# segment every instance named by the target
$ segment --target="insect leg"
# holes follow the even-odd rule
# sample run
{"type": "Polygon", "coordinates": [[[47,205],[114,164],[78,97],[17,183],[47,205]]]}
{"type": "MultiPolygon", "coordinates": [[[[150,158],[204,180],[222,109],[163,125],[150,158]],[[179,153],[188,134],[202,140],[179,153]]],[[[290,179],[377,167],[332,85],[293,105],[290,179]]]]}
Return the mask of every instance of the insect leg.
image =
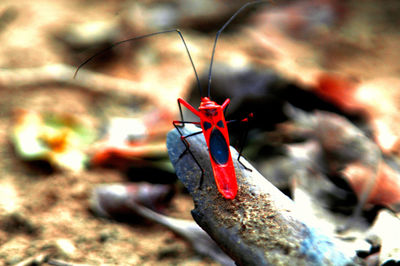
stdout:
{"type": "Polygon", "coordinates": [[[179,109],[181,120],[182,121],[180,121],[182,125],[180,126],[183,127],[185,122],[183,116],[182,108],[181,106],[181,102],[179,100],[178,98],[178,102],[177,100],[179,109]]]}
{"type": "Polygon", "coordinates": [[[249,123],[248,125],[249,119],[253,117],[253,113],[250,113],[247,117],[241,120],[232,120],[226,121],[228,125],[229,123],[242,122],[246,122],[246,129],[244,130],[240,140],[239,145],[240,149],[239,150],[239,154],[237,158],[238,162],[247,170],[252,171],[252,170],[245,166],[240,160],[240,159],[242,156],[243,149],[246,141],[249,129],[249,123]]]}
{"type": "Polygon", "coordinates": [[[189,148],[190,146],[189,142],[187,142],[186,138],[195,135],[202,133],[202,131],[197,132],[193,134],[191,134],[187,136],[183,136],[182,132],[179,129],[178,123],[179,124],[183,124],[187,123],[200,125],[200,122],[194,122],[184,121],[183,116],[181,105],[181,104],[184,106],[195,115],[201,118],[202,114],[187,102],[181,98],[178,98],[178,105],[180,110],[180,114],[182,119],[181,121],[173,121],[173,124],[178,131],[180,133],[182,142],[186,145],[186,149],[184,152],[189,152],[189,153],[199,167],[202,173],[200,179],[199,188],[201,188],[203,181],[204,173],[204,169],[202,168],[197,160],[189,148]]]}
{"type": "Polygon", "coordinates": [[[199,122],[181,121],[173,121],[173,124],[176,129],[177,129],[181,136],[181,140],[185,143],[186,148],[179,157],[180,158],[187,152],[189,151],[189,147],[190,145],[186,140],[186,138],[197,135],[203,132],[201,131],[200,131],[184,136],[178,128],[182,126],[178,125],[179,124],[186,124],[184,123],[193,124],[199,124],[199,122]]]}
{"type": "Polygon", "coordinates": [[[200,131],[184,136],[180,129],[179,128],[178,124],[183,124],[188,123],[195,124],[199,124],[199,122],[181,121],[173,121],[173,124],[174,126],[177,130],[181,137],[180,138],[182,142],[185,146],[186,147],[179,157],[179,160],[186,152],[190,152],[189,153],[201,171],[201,175],[199,185],[199,190],[201,187],[203,182],[204,176],[204,170],[201,166],[192,152],[189,147],[190,147],[190,143],[185,139],[202,133],[202,131],[200,131]]]}

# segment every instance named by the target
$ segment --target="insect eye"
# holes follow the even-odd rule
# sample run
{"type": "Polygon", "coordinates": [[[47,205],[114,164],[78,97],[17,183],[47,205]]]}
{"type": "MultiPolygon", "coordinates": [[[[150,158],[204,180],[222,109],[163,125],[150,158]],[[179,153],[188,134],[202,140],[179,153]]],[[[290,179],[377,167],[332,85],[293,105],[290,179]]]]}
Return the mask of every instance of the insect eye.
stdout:
{"type": "Polygon", "coordinates": [[[222,120],[220,120],[217,122],[217,126],[223,128],[224,128],[224,124],[223,124],[222,120]]]}
{"type": "Polygon", "coordinates": [[[206,130],[210,129],[212,125],[210,125],[212,124],[208,122],[204,122],[203,125],[204,129],[206,130]]]}

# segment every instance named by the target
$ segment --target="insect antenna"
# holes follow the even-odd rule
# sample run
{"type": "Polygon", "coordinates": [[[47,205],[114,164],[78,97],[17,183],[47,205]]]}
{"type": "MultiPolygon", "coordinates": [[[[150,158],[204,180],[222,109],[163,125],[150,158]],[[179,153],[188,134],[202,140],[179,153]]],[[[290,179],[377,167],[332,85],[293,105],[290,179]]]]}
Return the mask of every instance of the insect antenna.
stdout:
{"type": "Polygon", "coordinates": [[[218,31],[216,35],[212,52],[211,60],[209,70],[208,79],[208,83],[207,94],[209,98],[210,96],[211,81],[212,69],[217,41],[219,37],[219,36],[222,32],[231,22],[234,18],[246,8],[251,5],[260,3],[271,2],[269,1],[254,1],[245,4],[234,13],[228,20],[218,31]]]}
{"type": "Polygon", "coordinates": [[[121,41],[117,42],[106,48],[96,53],[88,58],[78,66],[74,74],[73,78],[75,79],[80,69],[90,61],[96,57],[103,54],[108,51],[117,46],[127,42],[134,41],[150,37],[157,35],[169,33],[173,32],[177,32],[181,39],[184,45],[195,75],[197,83],[197,85],[200,91],[200,95],[202,95],[202,90],[200,85],[200,81],[194,64],[193,60],[191,56],[187,45],[181,32],[177,29],[172,29],[174,30],[169,30],[152,33],[135,37],[121,41]]]}

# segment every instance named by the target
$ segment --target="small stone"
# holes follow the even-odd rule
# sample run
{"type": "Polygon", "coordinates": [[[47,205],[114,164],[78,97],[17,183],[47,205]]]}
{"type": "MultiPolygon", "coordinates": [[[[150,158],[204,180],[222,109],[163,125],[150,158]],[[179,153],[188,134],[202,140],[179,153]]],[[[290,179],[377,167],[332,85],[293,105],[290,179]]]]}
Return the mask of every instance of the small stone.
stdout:
{"type": "Polygon", "coordinates": [[[22,213],[11,213],[10,215],[4,216],[0,222],[0,229],[12,234],[22,234],[20,233],[31,235],[37,235],[40,231],[40,227],[36,225],[26,216],[22,213]]]}
{"type": "Polygon", "coordinates": [[[100,232],[99,236],[99,240],[102,244],[103,243],[108,241],[117,239],[118,236],[118,232],[115,230],[111,231],[104,231],[100,232]]]}
{"type": "Polygon", "coordinates": [[[161,260],[169,258],[176,258],[180,253],[180,247],[176,246],[172,246],[172,247],[163,248],[158,251],[158,256],[157,254],[158,260],[161,260]]]}
{"type": "Polygon", "coordinates": [[[67,258],[69,258],[73,256],[76,250],[76,248],[72,241],[67,239],[58,239],[57,241],[56,239],[55,245],[59,254],[67,258]]]}
{"type": "Polygon", "coordinates": [[[17,212],[20,208],[21,207],[20,200],[17,190],[14,185],[12,179],[7,177],[5,178],[2,177],[2,179],[0,183],[0,195],[2,195],[2,197],[0,197],[0,211],[2,215],[9,214],[17,212]]]}

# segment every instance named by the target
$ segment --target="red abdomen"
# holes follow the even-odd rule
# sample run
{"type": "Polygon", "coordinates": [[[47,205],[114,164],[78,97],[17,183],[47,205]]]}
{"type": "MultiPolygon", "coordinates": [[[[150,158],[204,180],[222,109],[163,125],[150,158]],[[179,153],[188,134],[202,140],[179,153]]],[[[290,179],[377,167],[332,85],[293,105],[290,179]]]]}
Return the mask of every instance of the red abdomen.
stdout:
{"type": "MultiPolygon", "coordinates": [[[[236,177],[235,170],[229,148],[229,139],[227,130],[223,130],[221,131],[218,127],[214,127],[209,134],[209,136],[207,139],[207,143],[211,160],[211,163],[217,187],[219,191],[225,198],[230,199],[235,198],[238,189],[236,177]]],[[[224,128],[226,129],[226,125],[224,128]]]]}
{"type": "Polygon", "coordinates": [[[213,171],[218,190],[226,199],[232,199],[236,196],[238,188],[237,183],[234,166],[233,165],[232,159],[230,159],[230,160],[227,164],[223,165],[216,164],[212,164],[213,171]]]}

